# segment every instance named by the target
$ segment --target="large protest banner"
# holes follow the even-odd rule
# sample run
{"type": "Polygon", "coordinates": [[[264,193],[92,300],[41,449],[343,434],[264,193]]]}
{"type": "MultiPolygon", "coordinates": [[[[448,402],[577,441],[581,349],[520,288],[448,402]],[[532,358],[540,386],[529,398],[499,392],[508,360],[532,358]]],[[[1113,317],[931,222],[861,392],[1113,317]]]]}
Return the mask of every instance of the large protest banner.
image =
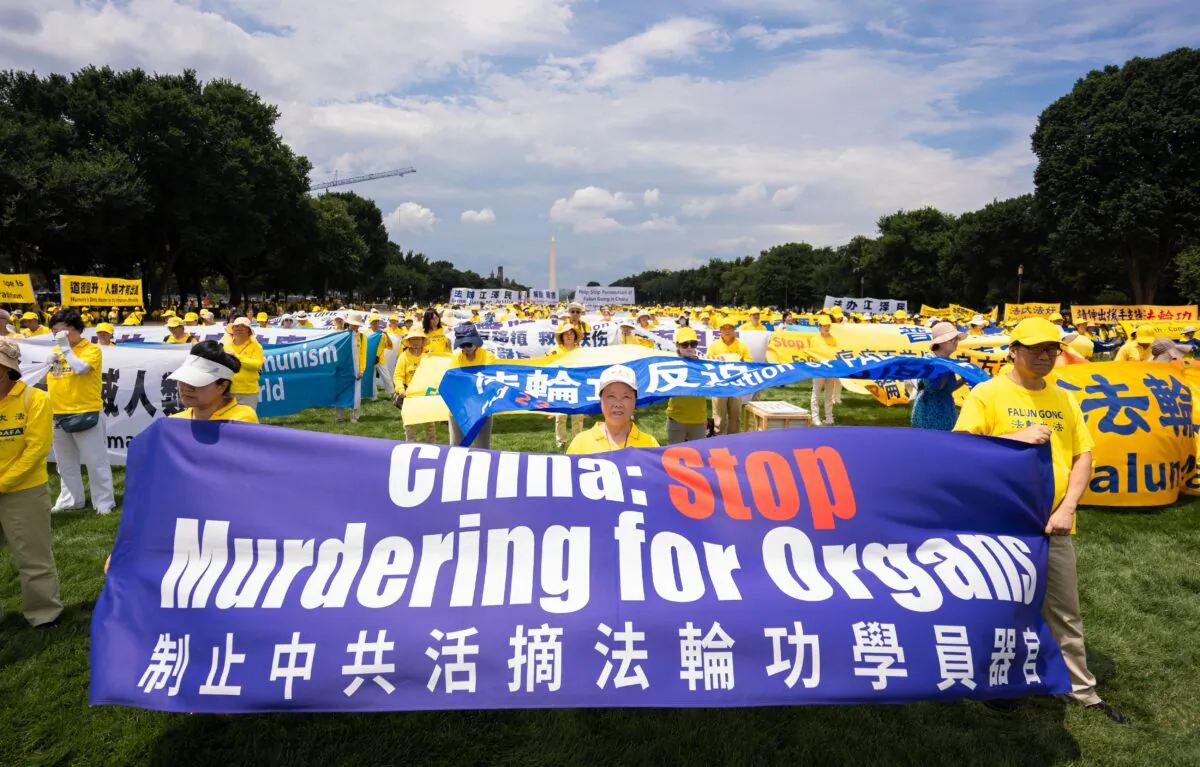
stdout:
{"type": "Polygon", "coordinates": [[[1094,363],[1062,366],[1054,371],[1055,384],[1071,393],[1079,403],[1090,432],[1096,444],[1093,453],[1093,475],[1082,501],[1086,505],[1133,507],[1166,505],[1174,502],[1196,471],[1196,450],[1195,395],[1183,368],[1173,364],[1131,362],[1127,363],[1094,363]]]}
{"type": "Polygon", "coordinates": [[[29,274],[6,274],[0,273],[0,303],[7,304],[30,304],[36,302],[32,286],[32,282],[29,274]]]}
{"type": "Polygon", "coordinates": [[[1046,319],[1061,312],[1061,306],[1057,303],[1022,303],[1018,304],[1005,304],[1005,311],[1004,318],[1006,322],[1018,322],[1031,317],[1040,317],[1046,319]]]}
{"type": "Polygon", "coordinates": [[[431,710],[560,707],[702,707],[904,702],[924,699],[1003,698],[1067,692],[1070,686],[1059,650],[1039,614],[1045,591],[1052,474],[1047,450],[986,438],[911,430],[849,428],[744,434],[691,445],[586,456],[504,453],[322,434],[248,424],[162,421],[133,446],[124,509],[109,572],[92,618],[90,703],[190,712],[431,710]],[[879,454],[924,456],[919,481],[905,462],[880,463],[879,454]],[[963,472],[962,466],[988,466],[988,472],[963,472]]]}
{"type": "MultiPolygon", "coordinates": [[[[857,358],[819,362],[773,364],[721,362],[664,356],[633,360],[627,363],[637,377],[638,405],[664,401],[673,396],[740,397],[765,389],[813,379],[850,378],[901,380],[932,377],[951,370],[972,385],[991,378],[984,370],[970,363],[931,357],[857,358]]],[[[448,370],[442,379],[439,392],[464,435],[464,444],[469,444],[490,414],[513,411],[568,413],[600,413],[598,382],[607,366],[549,369],[530,365],[502,364],[448,370]]]]}
{"type": "Polygon", "coordinates": [[[1071,306],[1071,316],[1075,324],[1088,321],[1104,324],[1114,324],[1124,321],[1155,320],[1176,320],[1197,321],[1197,305],[1173,306],[1143,305],[1088,305],[1088,306],[1071,306]]]}
{"type": "Polygon", "coordinates": [[[841,297],[826,295],[823,308],[827,310],[836,307],[842,308],[845,312],[854,313],[890,314],[898,311],[907,311],[908,303],[904,300],[869,298],[841,297]]]}
{"type": "Polygon", "coordinates": [[[558,293],[557,289],[535,289],[528,292],[528,302],[538,304],[553,305],[559,303],[558,293]]]}
{"type": "Polygon", "coordinates": [[[589,310],[594,310],[604,306],[631,306],[635,304],[635,287],[603,287],[593,286],[591,287],[577,287],[574,296],[574,300],[582,304],[589,310]]]}
{"type": "MultiPolygon", "coordinates": [[[[101,398],[110,460],[114,465],[125,465],[129,445],[155,421],[183,410],[176,382],[168,377],[188,355],[188,346],[132,344],[127,346],[101,347],[103,362],[101,398]]],[[[265,347],[260,382],[260,401],[256,410],[260,417],[289,415],[311,407],[333,406],[353,407],[354,372],[349,333],[336,333],[302,343],[265,347]]],[[[22,374],[28,384],[37,385],[45,375],[53,344],[22,341],[22,374]]]]}
{"type": "Polygon", "coordinates": [[[143,305],[142,279],[126,279],[71,275],[60,275],[60,290],[63,307],[93,306],[112,307],[139,306],[143,305]]]}
{"type": "MultiPolygon", "coordinates": [[[[903,355],[919,356],[929,352],[932,336],[928,328],[912,325],[866,324],[836,323],[830,327],[830,339],[824,339],[816,330],[792,331],[776,331],[770,334],[765,360],[769,362],[786,362],[903,355]]],[[[996,333],[977,336],[969,336],[960,343],[960,349],[996,349],[1008,344],[1008,335],[996,333]]]]}
{"type": "Polygon", "coordinates": [[[1166,321],[1156,320],[1154,321],[1123,321],[1118,324],[1126,338],[1131,338],[1135,330],[1146,328],[1157,337],[1178,340],[1182,340],[1185,332],[1195,333],[1200,324],[1196,321],[1166,321]]]}

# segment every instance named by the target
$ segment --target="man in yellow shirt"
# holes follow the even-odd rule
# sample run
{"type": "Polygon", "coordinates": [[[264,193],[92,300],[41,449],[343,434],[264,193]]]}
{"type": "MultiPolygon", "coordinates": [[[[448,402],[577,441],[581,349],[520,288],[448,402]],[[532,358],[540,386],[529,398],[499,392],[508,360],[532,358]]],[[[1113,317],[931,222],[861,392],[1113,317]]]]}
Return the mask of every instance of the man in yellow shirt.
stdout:
{"type": "MultiPolygon", "coordinates": [[[[59,594],[59,582],[52,549],[47,459],[52,443],[52,416],[47,394],[29,387],[20,380],[20,345],[11,339],[1,338],[0,343],[0,420],[5,428],[0,428],[0,542],[7,541],[19,577],[23,615],[32,626],[49,628],[55,625],[63,609],[59,594]]],[[[4,613],[0,607],[0,621],[4,613]]]]}
{"type": "Polygon", "coordinates": [[[313,326],[306,312],[302,310],[295,313],[294,317],[296,323],[296,327],[301,328],[312,328],[313,326]]]}
{"type": "Polygon", "coordinates": [[[581,303],[575,302],[571,302],[568,307],[568,321],[577,328],[578,334],[576,341],[582,343],[585,335],[591,331],[591,327],[583,318],[585,308],[581,303]]]}
{"type": "Polygon", "coordinates": [[[98,514],[108,514],[116,507],[113,482],[107,447],[106,426],[102,411],[102,353],[100,347],[82,338],[83,322],[75,309],[63,309],[51,317],[50,326],[56,343],[50,354],[50,364],[46,379],[51,409],[54,417],[53,446],[61,482],[61,491],[52,511],[65,511],[83,508],[86,501],[82,476],[82,464],[87,466],[93,507],[98,514]]]}
{"type": "MultiPolygon", "coordinates": [[[[676,396],[669,399],[667,409],[668,420],[667,429],[668,443],[672,445],[702,439],[707,436],[708,411],[706,398],[697,396],[676,396]]],[[[699,341],[695,330],[689,327],[681,327],[676,331],[675,340],[678,356],[684,359],[697,359],[699,341]]]]}
{"type": "Polygon", "coordinates": [[[641,430],[631,419],[636,408],[637,381],[633,370],[626,365],[612,365],[602,373],[598,385],[603,419],[590,429],[575,437],[567,450],[567,454],[579,455],[600,453],[632,447],[648,448],[660,446],[655,437],[641,430]]]}
{"type": "Polygon", "coordinates": [[[258,328],[265,329],[269,327],[269,317],[266,312],[259,312],[256,316],[256,321],[258,328]]]}
{"type": "MultiPolygon", "coordinates": [[[[1128,718],[1098,697],[1095,678],[1088,669],[1079,601],[1075,551],[1072,539],[1076,526],[1076,509],[1092,475],[1092,440],[1078,403],[1067,391],[1046,381],[1063,349],[1060,328],[1042,317],[1022,320],[1010,335],[1011,370],[975,387],[966,399],[954,431],[1009,439],[1036,445],[1050,444],[1054,478],[1053,510],[1045,528],[1050,544],[1043,615],[1060,648],[1072,681],[1071,698],[1121,724],[1128,724],[1128,718]]],[[[1011,709],[1011,703],[991,701],[992,708],[1011,709]]]]}
{"type": "MultiPolygon", "coordinates": [[[[752,357],[744,342],[737,338],[734,321],[726,315],[716,321],[721,335],[708,346],[708,358],[713,360],[751,362],[752,357]]],[[[741,411],[742,401],[740,397],[729,397],[725,398],[712,398],[712,408],[715,433],[719,435],[733,434],[740,432],[741,411]]]]}
{"type": "Polygon", "coordinates": [[[741,330],[747,330],[762,331],[767,329],[761,321],[761,309],[758,307],[752,307],[748,312],[748,322],[742,324],[738,329],[741,330]]]}
{"type": "MultiPolygon", "coordinates": [[[[493,354],[484,348],[482,338],[474,324],[469,322],[455,326],[453,331],[455,352],[451,358],[449,369],[494,364],[496,360],[493,354]]],[[[490,439],[492,427],[492,416],[487,418],[470,445],[462,445],[463,433],[452,414],[449,420],[449,445],[454,446],[477,447],[483,449],[490,449],[490,439]]]]}
{"type": "Polygon", "coordinates": [[[163,339],[163,343],[174,344],[194,344],[197,340],[196,336],[188,332],[185,328],[184,320],[177,317],[172,317],[167,320],[166,325],[169,332],[167,336],[163,339]]]}
{"type": "Polygon", "coordinates": [[[52,332],[47,326],[40,324],[40,320],[37,312],[27,311],[21,315],[22,336],[28,338],[49,334],[52,332]]]}
{"type": "Polygon", "coordinates": [[[1147,327],[1139,327],[1134,332],[1133,337],[1119,348],[1114,358],[1114,362],[1145,361],[1151,361],[1153,357],[1152,346],[1156,339],[1152,330],[1147,327]]]}

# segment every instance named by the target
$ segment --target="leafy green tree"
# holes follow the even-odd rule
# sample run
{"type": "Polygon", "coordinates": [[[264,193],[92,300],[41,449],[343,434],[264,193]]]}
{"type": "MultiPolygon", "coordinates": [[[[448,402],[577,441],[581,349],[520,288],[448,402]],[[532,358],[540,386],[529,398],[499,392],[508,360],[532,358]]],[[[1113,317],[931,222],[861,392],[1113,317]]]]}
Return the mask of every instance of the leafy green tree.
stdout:
{"type": "Polygon", "coordinates": [[[1105,274],[1123,274],[1136,303],[1153,303],[1162,287],[1170,288],[1169,272],[1177,255],[1200,239],[1200,80],[1200,50],[1183,48],[1156,58],[1133,58],[1122,67],[1112,66],[1090,73],[1042,113],[1031,141],[1039,162],[1034,176],[1038,199],[1053,226],[1052,244],[1056,263],[1070,284],[1080,284],[1085,291],[1097,291],[1105,274]]]}
{"type": "Polygon", "coordinates": [[[868,284],[866,294],[908,301],[912,304],[957,301],[965,286],[949,282],[942,269],[947,258],[955,227],[955,218],[932,207],[917,210],[903,211],[881,217],[878,224],[880,236],[872,242],[862,244],[859,272],[868,284]]]}

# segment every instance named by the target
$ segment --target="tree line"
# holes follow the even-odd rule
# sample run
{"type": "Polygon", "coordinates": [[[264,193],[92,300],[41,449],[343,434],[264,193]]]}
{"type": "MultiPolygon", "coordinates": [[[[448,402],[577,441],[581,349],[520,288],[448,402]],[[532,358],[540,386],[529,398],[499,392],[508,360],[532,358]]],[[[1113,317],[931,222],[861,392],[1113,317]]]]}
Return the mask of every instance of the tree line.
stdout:
{"type": "Polygon", "coordinates": [[[1020,300],[1090,303],[1193,303],[1200,300],[1200,50],[1183,48],[1156,58],[1135,58],[1124,65],[1091,72],[1042,113],[1031,139],[1037,161],[1034,194],[999,201],[957,216],[929,207],[881,216],[875,237],[858,236],[840,247],[814,247],[805,243],[788,243],[732,260],[713,259],[703,266],[675,271],[652,270],[618,280],[615,285],[636,288],[639,298],[654,302],[761,304],[791,307],[819,307],[825,295],[881,297],[940,306],[953,303],[982,308],[1020,300]]]}
{"type": "Polygon", "coordinates": [[[166,295],[195,296],[220,291],[238,305],[247,294],[383,299],[402,303],[444,300],[453,287],[526,288],[458,269],[448,261],[431,259],[390,242],[378,205],[352,192],[308,194],[310,162],[290,149],[274,129],[280,113],[243,86],[224,80],[201,82],[192,70],[176,75],[88,67],[68,77],[15,71],[0,72],[0,272],[32,273],[37,284],[54,291],[59,273],[141,277],[149,305],[158,307],[166,295]]]}

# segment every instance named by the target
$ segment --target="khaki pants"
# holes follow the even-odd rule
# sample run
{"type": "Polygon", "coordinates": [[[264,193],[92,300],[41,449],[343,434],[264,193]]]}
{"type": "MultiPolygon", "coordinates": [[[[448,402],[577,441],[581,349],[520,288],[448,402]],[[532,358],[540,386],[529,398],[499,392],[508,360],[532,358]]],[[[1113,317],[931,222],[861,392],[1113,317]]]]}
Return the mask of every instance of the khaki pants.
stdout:
{"type": "Polygon", "coordinates": [[[715,435],[720,436],[740,432],[742,401],[738,396],[729,398],[713,398],[711,401],[715,435]]]}
{"type": "Polygon", "coordinates": [[[234,395],[234,397],[239,404],[250,408],[256,412],[260,397],[259,393],[255,393],[253,394],[242,394],[234,395]]]}
{"type": "Polygon", "coordinates": [[[0,494],[0,542],[7,541],[19,575],[24,618],[34,627],[56,620],[62,612],[59,590],[59,581],[52,549],[52,537],[50,519],[50,497],[48,484],[24,490],[0,494]]]}
{"type": "Polygon", "coordinates": [[[490,449],[490,443],[493,417],[489,416],[481,427],[472,443],[468,445],[461,445],[464,434],[452,416],[449,418],[449,427],[450,437],[449,442],[450,446],[455,446],[472,447],[482,449],[490,449]]]}
{"type": "Polygon", "coordinates": [[[572,437],[577,436],[583,431],[585,416],[581,415],[555,414],[555,430],[556,442],[560,444],[569,444],[567,441],[567,430],[568,418],[570,423],[572,437]]]}
{"type": "Polygon", "coordinates": [[[1085,705],[1091,705],[1102,701],[1095,689],[1096,681],[1088,668],[1079,600],[1075,550],[1072,536],[1050,536],[1047,583],[1042,613],[1052,634],[1059,645],[1072,682],[1072,691],[1068,696],[1085,705]]]}
{"type": "MultiPolygon", "coordinates": [[[[429,422],[421,425],[424,429],[425,442],[430,443],[436,443],[436,423],[429,422]]],[[[412,442],[416,442],[418,425],[407,425],[404,427],[405,441],[412,442]]]]}
{"type": "Polygon", "coordinates": [[[667,428],[667,432],[668,444],[673,445],[691,441],[700,440],[706,438],[707,434],[707,423],[691,424],[687,424],[681,423],[672,419],[668,419],[667,428]]]}

